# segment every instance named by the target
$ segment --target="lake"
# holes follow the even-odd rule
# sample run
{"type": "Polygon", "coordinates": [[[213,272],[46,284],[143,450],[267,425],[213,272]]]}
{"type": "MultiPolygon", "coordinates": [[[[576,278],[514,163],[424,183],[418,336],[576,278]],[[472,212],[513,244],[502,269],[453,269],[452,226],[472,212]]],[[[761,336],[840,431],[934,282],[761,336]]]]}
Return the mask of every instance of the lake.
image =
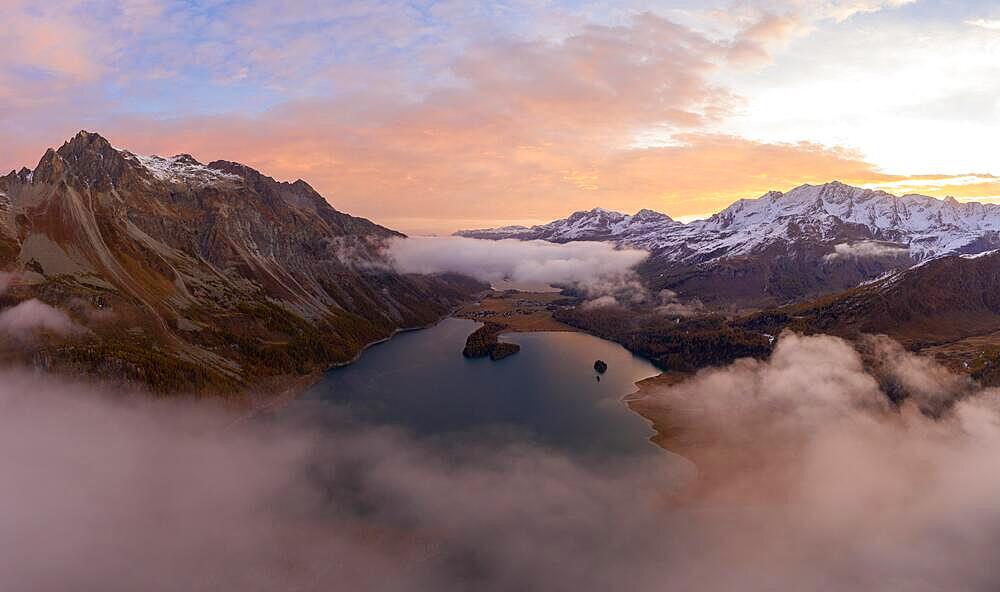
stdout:
{"type": "Polygon", "coordinates": [[[647,440],[653,432],[647,422],[626,408],[620,398],[636,389],[633,383],[659,373],[651,363],[635,356],[617,344],[584,334],[565,332],[517,333],[504,335],[500,339],[521,345],[520,353],[499,361],[464,358],[461,353],[467,336],[481,324],[449,317],[431,328],[397,334],[391,340],[371,347],[352,365],[330,370],[306,395],[307,401],[319,400],[347,407],[354,417],[366,423],[397,425],[420,437],[447,438],[454,435],[500,435],[587,457],[604,458],[617,455],[654,454],[660,451],[647,440]],[[608,362],[608,369],[598,382],[593,365],[598,358],[608,362]]]}

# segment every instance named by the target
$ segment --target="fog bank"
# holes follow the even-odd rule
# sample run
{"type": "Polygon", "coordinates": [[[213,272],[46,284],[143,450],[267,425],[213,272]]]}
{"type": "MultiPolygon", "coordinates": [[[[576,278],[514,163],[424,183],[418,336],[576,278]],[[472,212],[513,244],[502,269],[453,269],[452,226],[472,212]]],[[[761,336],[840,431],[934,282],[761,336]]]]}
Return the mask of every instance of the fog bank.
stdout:
{"type": "Polygon", "coordinates": [[[35,332],[46,332],[63,335],[73,332],[78,329],[70,318],[62,311],[46,304],[36,299],[32,298],[5,309],[0,310],[0,336],[13,338],[22,340],[31,338],[35,332]]]}
{"type": "Polygon", "coordinates": [[[576,286],[594,296],[609,295],[624,288],[635,289],[637,285],[632,269],[648,257],[648,253],[640,250],[616,249],[607,242],[575,242],[559,244],[544,241],[484,240],[461,237],[413,237],[391,241],[389,255],[397,269],[403,272],[427,274],[449,272],[461,273],[487,282],[512,281],[576,286]]]}
{"type": "Polygon", "coordinates": [[[767,362],[743,360],[724,368],[708,370],[678,385],[650,390],[638,403],[673,422],[672,445],[697,462],[701,480],[681,488],[677,464],[656,458],[596,465],[516,440],[417,439],[397,430],[357,425],[343,411],[319,402],[301,402],[280,419],[242,421],[208,404],[115,395],[26,373],[0,372],[0,547],[0,578],[10,590],[566,590],[993,590],[1000,582],[990,563],[1000,534],[1000,479],[994,470],[1000,454],[1000,404],[995,390],[981,388],[883,338],[862,343],[865,356],[840,338],[784,334],[767,362]]]}
{"type": "Polygon", "coordinates": [[[857,259],[887,257],[901,257],[907,255],[909,251],[907,248],[883,243],[876,241],[859,241],[852,243],[841,243],[834,245],[834,252],[828,254],[824,256],[825,260],[830,261],[841,259],[857,259]]]}

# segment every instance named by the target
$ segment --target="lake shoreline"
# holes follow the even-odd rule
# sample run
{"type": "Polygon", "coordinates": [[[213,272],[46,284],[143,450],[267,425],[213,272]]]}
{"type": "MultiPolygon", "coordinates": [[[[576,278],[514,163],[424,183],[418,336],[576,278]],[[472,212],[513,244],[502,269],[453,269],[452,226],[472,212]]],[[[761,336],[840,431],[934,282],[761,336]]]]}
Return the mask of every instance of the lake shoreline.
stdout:
{"type": "MultiPolygon", "coordinates": [[[[331,364],[327,367],[301,376],[278,377],[253,389],[259,393],[263,389],[270,391],[270,395],[255,397],[258,401],[247,415],[246,419],[280,412],[322,381],[324,375],[329,371],[344,368],[356,363],[375,346],[386,344],[399,335],[434,328],[449,319],[466,320],[482,324],[483,320],[464,313],[476,304],[469,303],[455,307],[452,311],[433,322],[417,326],[397,328],[385,337],[366,344],[349,360],[331,364]],[[273,388],[280,389],[275,395],[273,388]]],[[[625,407],[628,412],[641,418],[651,432],[645,439],[661,450],[672,453],[666,445],[670,428],[668,421],[658,416],[652,408],[644,403],[645,397],[655,387],[665,384],[673,384],[686,377],[676,373],[662,372],[632,383],[630,390],[617,397],[618,402],[625,407]]],[[[550,328],[533,324],[526,326],[515,323],[504,326],[499,335],[543,333],[579,333],[617,345],[621,345],[577,328],[566,325],[550,328]]],[[[539,296],[551,299],[552,293],[516,293],[527,295],[528,299],[539,296]]],[[[496,290],[482,294],[480,300],[496,295],[496,290]]],[[[631,354],[650,363],[648,359],[636,354],[631,354]]],[[[461,356],[461,350],[457,350],[454,355],[461,356]]]]}
{"type": "Polygon", "coordinates": [[[400,334],[432,328],[449,318],[455,318],[456,312],[469,304],[462,304],[452,308],[449,312],[432,322],[415,326],[396,328],[387,336],[368,343],[361,347],[349,360],[332,363],[321,369],[317,369],[302,375],[282,375],[269,378],[247,389],[250,409],[242,419],[248,419],[280,411],[295,401],[321,381],[324,374],[329,371],[349,366],[357,362],[371,348],[388,342],[400,334]],[[272,389],[280,390],[276,395],[272,389]]]}
{"type": "Polygon", "coordinates": [[[689,378],[692,374],[677,372],[664,371],[659,374],[636,383],[636,390],[623,398],[623,401],[630,411],[643,418],[651,427],[654,433],[650,438],[650,442],[669,453],[676,454],[670,445],[671,438],[675,436],[679,427],[671,423],[668,414],[655,403],[650,397],[658,388],[675,385],[689,378]]]}
{"type": "Polygon", "coordinates": [[[522,354],[496,362],[460,355],[468,334],[481,324],[468,318],[452,317],[425,332],[398,337],[352,365],[325,374],[320,384],[302,398],[346,406],[360,422],[396,426],[422,436],[438,437],[453,433],[482,434],[525,431],[530,440],[578,455],[656,454],[649,444],[652,432],[647,422],[622,404],[625,396],[636,389],[636,382],[657,375],[657,368],[615,343],[582,332],[544,331],[510,333],[506,338],[521,347],[522,354]],[[598,382],[593,366],[595,359],[607,359],[610,369],[598,382]]]}

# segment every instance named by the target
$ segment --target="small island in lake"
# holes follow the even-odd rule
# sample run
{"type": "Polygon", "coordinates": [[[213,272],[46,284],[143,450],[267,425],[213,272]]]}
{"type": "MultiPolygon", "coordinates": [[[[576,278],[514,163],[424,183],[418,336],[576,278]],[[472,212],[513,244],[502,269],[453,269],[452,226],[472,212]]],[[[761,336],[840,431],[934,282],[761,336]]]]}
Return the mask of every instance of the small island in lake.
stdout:
{"type": "Polygon", "coordinates": [[[601,374],[605,373],[609,367],[605,361],[599,359],[594,362],[594,370],[601,374]]]}
{"type": "Polygon", "coordinates": [[[471,358],[488,356],[493,360],[500,360],[516,353],[520,350],[520,346],[513,343],[499,342],[497,336],[507,328],[497,323],[488,322],[469,335],[462,355],[471,358]]]}
{"type": "Polygon", "coordinates": [[[500,360],[518,352],[521,348],[517,344],[498,341],[498,336],[505,332],[565,332],[578,331],[573,327],[553,319],[553,312],[579,303],[575,297],[566,297],[554,292],[524,292],[516,290],[492,290],[476,303],[465,307],[456,312],[454,316],[485,323],[483,327],[470,334],[462,354],[471,358],[488,356],[494,360],[500,360]]]}
{"type": "Polygon", "coordinates": [[[502,359],[519,352],[521,347],[518,344],[505,342],[497,342],[490,353],[490,358],[495,361],[502,359]]]}

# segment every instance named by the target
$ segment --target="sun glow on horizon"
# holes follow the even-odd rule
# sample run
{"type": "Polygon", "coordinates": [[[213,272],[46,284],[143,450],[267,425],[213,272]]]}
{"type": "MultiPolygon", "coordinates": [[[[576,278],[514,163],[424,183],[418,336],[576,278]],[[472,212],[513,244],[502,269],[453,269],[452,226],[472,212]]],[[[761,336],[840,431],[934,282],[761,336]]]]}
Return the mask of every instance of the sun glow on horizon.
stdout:
{"type": "Polygon", "coordinates": [[[303,0],[289,0],[277,16],[268,0],[245,0],[209,5],[169,0],[135,3],[104,0],[88,5],[62,0],[44,4],[10,0],[0,21],[16,49],[0,59],[0,169],[30,167],[46,149],[86,126],[135,151],[150,154],[190,153],[203,160],[240,160],[275,178],[307,180],[337,208],[409,231],[441,233],[498,222],[531,226],[597,205],[630,213],[646,207],[684,220],[703,217],[739,199],[837,179],[852,185],[966,200],[994,200],[1000,189],[991,141],[1000,131],[1000,43],[995,12],[977,1],[940,5],[931,0],[749,1],[730,11],[729,2],[690,3],[668,0],[655,9],[625,4],[600,8],[571,1],[558,7],[516,3],[502,10],[487,2],[424,8],[397,2],[317,5],[303,0]]]}

